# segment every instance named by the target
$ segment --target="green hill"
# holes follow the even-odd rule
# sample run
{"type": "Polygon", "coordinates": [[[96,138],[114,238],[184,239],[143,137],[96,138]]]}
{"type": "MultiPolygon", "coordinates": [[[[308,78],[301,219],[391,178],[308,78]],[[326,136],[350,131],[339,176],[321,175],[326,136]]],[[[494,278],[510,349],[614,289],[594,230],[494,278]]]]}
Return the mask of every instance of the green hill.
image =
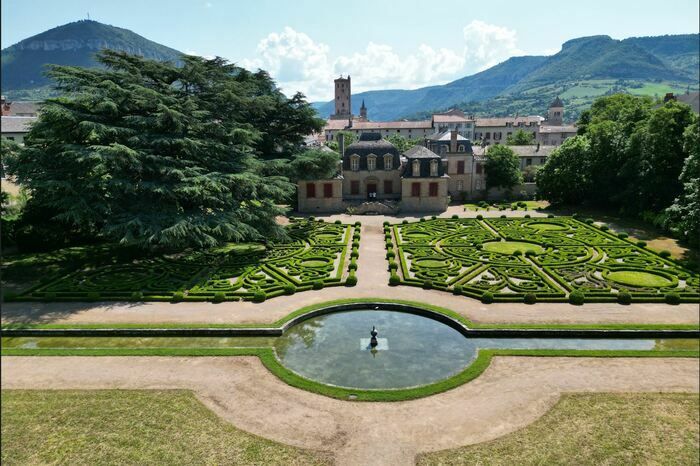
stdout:
{"type": "Polygon", "coordinates": [[[49,82],[44,73],[46,64],[54,64],[84,66],[97,66],[94,56],[95,52],[105,48],[123,51],[162,61],[170,60],[177,61],[183,53],[151,41],[126,29],[116,27],[89,20],[82,20],[54,28],[26,39],[2,50],[2,76],[1,85],[3,94],[14,99],[28,99],[45,96],[49,92],[47,87],[49,82]]]}
{"type": "MultiPolygon", "coordinates": [[[[371,119],[379,121],[403,118],[422,118],[437,110],[456,107],[478,115],[543,114],[552,98],[559,94],[567,100],[567,118],[572,119],[597,96],[611,92],[628,92],[649,95],[662,95],[666,92],[683,92],[689,87],[697,90],[698,74],[699,34],[634,38],[615,40],[607,36],[594,36],[575,39],[565,42],[558,53],[549,57],[537,56],[514,57],[482,72],[443,85],[410,90],[372,91],[353,95],[353,112],[358,114],[360,102],[364,99],[371,119]]],[[[332,102],[314,104],[321,116],[326,117],[332,113],[332,102]]]]}

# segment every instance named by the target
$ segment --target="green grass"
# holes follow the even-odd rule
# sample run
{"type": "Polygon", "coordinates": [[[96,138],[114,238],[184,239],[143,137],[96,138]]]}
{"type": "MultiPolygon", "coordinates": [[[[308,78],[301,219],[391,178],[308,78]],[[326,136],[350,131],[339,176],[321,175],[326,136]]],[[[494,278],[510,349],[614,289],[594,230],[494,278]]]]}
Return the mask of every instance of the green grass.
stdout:
{"type": "Polygon", "coordinates": [[[565,394],[555,406],[541,418],[523,429],[491,441],[465,447],[418,455],[417,465],[535,465],[666,464],[697,464],[699,452],[699,394],[633,394],[565,394]]]}
{"type": "Polygon", "coordinates": [[[616,282],[621,283],[626,285],[646,287],[661,287],[670,285],[671,281],[664,277],[653,273],[634,271],[615,271],[608,274],[607,278],[616,282]]]}
{"type": "Polygon", "coordinates": [[[223,420],[199,402],[190,391],[180,390],[2,390],[2,463],[8,465],[58,464],[83,465],[106,464],[273,464],[284,465],[331,464],[331,459],[325,454],[304,450],[270,441],[242,431],[223,420]]]}
{"type": "Polygon", "coordinates": [[[225,337],[221,338],[203,337],[4,337],[0,340],[2,348],[246,348],[273,347],[275,337],[225,337]]]}
{"type": "Polygon", "coordinates": [[[162,356],[185,357],[224,356],[258,356],[266,368],[284,382],[291,386],[337,399],[361,401],[401,401],[420,398],[443,392],[455,388],[476,378],[486,370],[494,356],[581,357],[680,357],[699,358],[700,352],[691,350],[655,351],[631,350],[511,350],[507,349],[489,350],[480,350],[476,359],[462,371],[452,377],[427,385],[404,389],[390,389],[374,390],[352,389],[327,385],[304,378],[281,365],[277,359],[272,348],[118,348],[2,348],[2,356],[92,356],[96,357],[107,356],[162,356]]]}
{"type": "Polygon", "coordinates": [[[531,250],[538,254],[542,254],[546,251],[540,245],[531,243],[512,241],[492,241],[483,243],[483,249],[490,252],[494,252],[502,254],[512,254],[517,251],[519,251],[524,254],[526,251],[531,250]]]}

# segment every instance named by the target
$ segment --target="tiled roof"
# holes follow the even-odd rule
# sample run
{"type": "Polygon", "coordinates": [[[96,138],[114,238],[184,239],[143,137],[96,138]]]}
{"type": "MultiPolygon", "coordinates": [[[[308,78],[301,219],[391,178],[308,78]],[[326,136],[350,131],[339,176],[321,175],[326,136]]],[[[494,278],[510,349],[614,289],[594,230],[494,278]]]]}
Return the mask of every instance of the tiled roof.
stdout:
{"type": "Polygon", "coordinates": [[[409,149],[405,153],[404,151],[404,156],[409,159],[420,158],[440,158],[440,156],[427,148],[421,145],[415,145],[409,149]]]}
{"type": "Polygon", "coordinates": [[[1,133],[24,133],[29,132],[30,124],[37,120],[37,117],[29,117],[7,116],[1,116],[1,133]]]}
{"type": "Polygon", "coordinates": [[[519,145],[517,146],[508,146],[520,157],[528,157],[545,156],[549,156],[553,150],[559,146],[545,145],[519,145]]]}
{"type": "Polygon", "coordinates": [[[572,125],[557,126],[549,125],[541,125],[540,128],[540,133],[576,133],[577,131],[576,126],[572,125]]]}
{"type": "Polygon", "coordinates": [[[472,121],[463,115],[459,115],[437,114],[433,114],[433,121],[437,123],[452,123],[465,122],[472,121]]]}
{"type": "Polygon", "coordinates": [[[365,131],[370,130],[397,129],[432,129],[432,123],[430,120],[410,121],[369,122],[363,121],[353,121],[352,126],[348,126],[348,120],[327,120],[324,130],[346,130],[350,131],[355,130],[361,130],[365,131]]]}
{"type": "Polygon", "coordinates": [[[692,92],[690,93],[677,95],[676,97],[677,101],[684,103],[690,106],[696,114],[700,112],[700,92],[692,92]]]}
{"type": "Polygon", "coordinates": [[[476,128],[483,127],[506,127],[506,123],[512,123],[514,128],[520,123],[533,123],[537,124],[544,120],[539,116],[522,116],[520,117],[510,117],[488,118],[477,118],[476,123],[476,128]]]}

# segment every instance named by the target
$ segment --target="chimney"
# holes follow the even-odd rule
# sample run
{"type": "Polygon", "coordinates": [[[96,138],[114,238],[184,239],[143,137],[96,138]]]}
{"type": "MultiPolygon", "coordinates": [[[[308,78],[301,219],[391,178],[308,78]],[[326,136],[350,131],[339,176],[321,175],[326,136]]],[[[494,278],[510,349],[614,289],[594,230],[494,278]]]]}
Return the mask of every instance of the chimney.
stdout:
{"type": "Polygon", "coordinates": [[[451,130],[450,147],[450,152],[454,153],[457,152],[457,139],[458,131],[456,130],[451,130]]]}
{"type": "Polygon", "coordinates": [[[344,139],[344,135],[343,133],[339,133],[338,136],[338,143],[339,151],[341,158],[344,156],[345,143],[344,139]]]}
{"type": "Polygon", "coordinates": [[[7,101],[6,96],[2,95],[0,100],[0,104],[1,112],[2,116],[6,116],[10,115],[10,112],[11,102],[7,101]]]}
{"type": "Polygon", "coordinates": [[[671,91],[671,93],[666,93],[664,98],[663,101],[665,103],[672,100],[676,100],[674,95],[671,91]]]}
{"type": "Polygon", "coordinates": [[[536,152],[539,152],[540,148],[540,144],[538,141],[536,148],[536,152]]]}

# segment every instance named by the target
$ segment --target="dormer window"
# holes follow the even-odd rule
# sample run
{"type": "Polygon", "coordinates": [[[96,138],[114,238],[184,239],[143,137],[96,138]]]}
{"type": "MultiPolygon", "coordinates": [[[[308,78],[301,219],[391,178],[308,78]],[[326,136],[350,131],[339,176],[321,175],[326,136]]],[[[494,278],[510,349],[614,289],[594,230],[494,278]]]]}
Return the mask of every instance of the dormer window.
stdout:
{"type": "Polygon", "coordinates": [[[412,172],[414,177],[419,177],[420,175],[420,164],[419,160],[414,160],[412,164],[412,172]]]}
{"type": "Polygon", "coordinates": [[[390,154],[385,154],[384,157],[384,169],[387,170],[392,170],[393,168],[393,156],[390,154]]]}
{"type": "Polygon", "coordinates": [[[438,176],[438,161],[436,160],[432,160],[430,163],[430,176],[438,176]]]}
{"type": "Polygon", "coordinates": [[[367,158],[367,170],[371,171],[376,170],[376,155],[372,154],[370,154],[367,158]]]}
{"type": "Polygon", "coordinates": [[[351,161],[351,170],[354,171],[359,171],[360,162],[360,158],[358,154],[353,154],[350,159],[351,161]]]}
{"type": "Polygon", "coordinates": [[[445,154],[447,150],[447,147],[444,145],[443,144],[440,148],[440,152],[441,154],[445,154]]]}
{"type": "Polygon", "coordinates": [[[465,152],[465,146],[463,145],[459,145],[458,150],[458,152],[465,152]]]}

